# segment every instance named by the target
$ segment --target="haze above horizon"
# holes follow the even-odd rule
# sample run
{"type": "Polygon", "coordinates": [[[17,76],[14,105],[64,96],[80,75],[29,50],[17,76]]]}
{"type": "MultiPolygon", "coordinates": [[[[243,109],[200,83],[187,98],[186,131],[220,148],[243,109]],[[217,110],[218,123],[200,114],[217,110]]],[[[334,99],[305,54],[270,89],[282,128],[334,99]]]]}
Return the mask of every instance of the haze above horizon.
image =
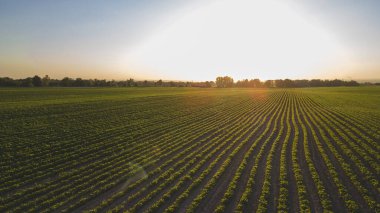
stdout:
{"type": "Polygon", "coordinates": [[[38,0],[34,1],[20,0],[0,0],[0,77],[22,78],[36,74],[42,76],[47,74],[53,78],[73,77],[90,78],[123,79],[131,78],[140,79],[191,80],[198,81],[215,80],[216,76],[231,76],[235,79],[253,78],[268,79],[335,78],[347,80],[380,80],[380,1],[372,0],[355,1],[351,0],[322,0],[318,1],[306,0],[194,0],[165,0],[161,1],[145,0],[108,1],[96,0],[92,1],[78,0],[58,1],[38,0]]]}

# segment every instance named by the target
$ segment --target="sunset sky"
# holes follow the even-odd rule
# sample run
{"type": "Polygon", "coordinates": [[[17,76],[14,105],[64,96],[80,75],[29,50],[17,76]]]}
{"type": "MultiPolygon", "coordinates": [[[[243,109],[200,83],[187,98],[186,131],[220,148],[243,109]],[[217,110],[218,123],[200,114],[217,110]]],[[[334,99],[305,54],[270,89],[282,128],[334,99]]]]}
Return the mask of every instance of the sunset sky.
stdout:
{"type": "Polygon", "coordinates": [[[117,79],[133,78],[140,80],[146,79],[185,80],[214,80],[216,76],[228,75],[236,79],[250,78],[270,79],[289,78],[293,79],[312,78],[379,81],[380,74],[380,1],[376,0],[194,0],[123,0],[117,1],[95,0],[66,0],[62,1],[42,0],[0,0],[0,77],[22,78],[37,74],[42,76],[46,74],[53,78],[71,77],[117,79]]]}

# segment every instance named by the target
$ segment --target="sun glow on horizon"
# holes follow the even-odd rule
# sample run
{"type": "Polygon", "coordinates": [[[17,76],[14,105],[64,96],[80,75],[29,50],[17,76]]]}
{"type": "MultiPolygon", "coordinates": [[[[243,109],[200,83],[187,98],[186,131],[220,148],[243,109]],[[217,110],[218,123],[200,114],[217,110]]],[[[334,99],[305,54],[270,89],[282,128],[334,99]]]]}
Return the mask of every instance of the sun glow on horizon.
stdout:
{"type": "Polygon", "coordinates": [[[219,75],[229,75],[237,79],[250,78],[272,79],[277,78],[307,78],[314,74],[331,66],[345,57],[348,51],[337,42],[333,35],[321,27],[305,14],[301,14],[290,5],[277,1],[225,0],[212,2],[205,6],[200,7],[185,14],[177,15],[175,21],[153,34],[134,49],[120,58],[120,62],[130,70],[143,71],[144,75],[161,78],[201,80],[208,79],[212,80],[219,75]]]}

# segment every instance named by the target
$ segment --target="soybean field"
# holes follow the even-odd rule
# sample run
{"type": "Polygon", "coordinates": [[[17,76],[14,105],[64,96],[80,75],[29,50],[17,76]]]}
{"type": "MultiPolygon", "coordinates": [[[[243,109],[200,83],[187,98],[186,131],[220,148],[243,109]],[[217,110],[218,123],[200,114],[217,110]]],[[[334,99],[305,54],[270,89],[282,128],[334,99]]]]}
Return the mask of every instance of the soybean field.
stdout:
{"type": "Polygon", "coordinates": [[[0,89],[0,212],[329,212],[380,212],[380,87],[352,87],[288,89],[188,88],[17,88],[0,89]]]}

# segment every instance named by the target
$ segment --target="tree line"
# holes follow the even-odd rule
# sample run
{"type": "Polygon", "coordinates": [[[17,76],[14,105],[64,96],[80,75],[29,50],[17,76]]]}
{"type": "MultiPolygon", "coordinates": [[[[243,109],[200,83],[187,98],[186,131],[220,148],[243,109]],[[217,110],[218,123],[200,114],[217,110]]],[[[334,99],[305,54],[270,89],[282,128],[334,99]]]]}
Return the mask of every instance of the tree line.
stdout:
{"type": "MultiPolygon", "coordinates": [[[[227,76],[222,77],[216,77],[216,87],[223,88],[227,87],[252,88],[269,88],[273,87],[286,88],[309,87],[326,87],[349,86],[359,86],[360,84],[354,80],[346,81],[337,79],[331,80],[327,80],[315,79],[309,80],[305,79],[301,80],[281,79],[273,80],[260,81],[260,79],[255,79],[247,80],[249,79],[238,80],[235,84],[233,78],[227,76]]],[[[378,82],[374,85],[380,85],[378,82]]]]}
{"type": "Polygon", "coordinates": [[[74,79],[72,78],[66,77],[60,80],[58,79],[52,79],[47,75],[41,78],[37,74],[33,77],[29,77],[22,79],[14,79],[7,77],[0,77],[0,87],[211,87],[215,84],[212,81],[198,82],[167,81],[160,80],[156,81],[148,81],[150,80],[137,81],[131,78],[126,80],[112,80],[86,79],[78,78],[74,79]]]}
{"type": "MultiPolygon", "coordinates": [[[[164,80],[153,81],[149,80],[137,81],[131,78],[126,80],[108,80],[73,78],[66,77],[62,79],[52,79],[47,75],[41,78],[37,74],[33,77],[29,77],[22,79],[14,79],[7,77],[0,77],[0,87],[200,87],[207,88],[211,87],[226,88],[236,87],[239,88],[270,88],[274,87],[285,88],[310,87],[325,87],[348,86],[359,86],[360,84],[354,80],[346,81],[337,79],[331,80],[323,80],[319,79],[305,80],[307,79],[300,80],[282,79],[261,81],[260,79],[245,79],[234,82],[234,78],[227,76],[223,76],[217,77],[215,81],[195,82],[171,81],[162,81],[164,80]]],[[[367,82],[362,85],[380,85],[380,83],[369,83],[367,82]]]]}

